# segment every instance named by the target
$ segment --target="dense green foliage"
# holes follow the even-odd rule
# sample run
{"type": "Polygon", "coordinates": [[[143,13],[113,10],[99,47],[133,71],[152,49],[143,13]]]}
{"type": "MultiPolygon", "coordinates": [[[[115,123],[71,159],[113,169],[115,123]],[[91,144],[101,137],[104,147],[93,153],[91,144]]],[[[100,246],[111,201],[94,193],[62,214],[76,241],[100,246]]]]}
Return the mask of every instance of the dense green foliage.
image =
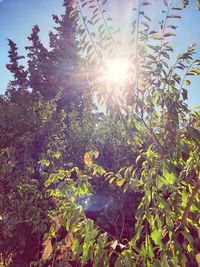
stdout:
{"type": "Polygon", "coordinates": [[[114,29],[112,19],[106,17],[105,7],[106,1],[70,1],[64,0],[65,14],[60,17],[53,15],[56,25],[54,33],[50,33],[50,49],[45,48],[39,38],[39,27],[35,25],[29,39],[31,43],[27,48],[27,69],[19,63],[23,57],[18,55],[17,45],[9,39],[9,52],[10,62],[7,66],[14,78],[8,86],[6,93],[0,100],[0,194],[0,255],[5,266],[116,266],[198,266],[200,259],[200,119],[199,112],[190,111],[187,106],[187,90],[191,77],[200,75],[200,60],[195,59],[195,46],[191,45],[171,63],[173,48],[168,40],[175,35],[177,21],[190,1],[182,1],[182,5],[174,5],[172,1],[164,1],[161,7],[163,16],[158,31],[151,29],[151,19],[147,14],[151,1],[139,1],[132,27],[129,58],[131,62],[129,77],[124,83],[106,82],[105,72],[106,59],[123,56],[114,29]],[[107,112],[99,112],[96,106],[97,102],[105,105],[107,112]]]}

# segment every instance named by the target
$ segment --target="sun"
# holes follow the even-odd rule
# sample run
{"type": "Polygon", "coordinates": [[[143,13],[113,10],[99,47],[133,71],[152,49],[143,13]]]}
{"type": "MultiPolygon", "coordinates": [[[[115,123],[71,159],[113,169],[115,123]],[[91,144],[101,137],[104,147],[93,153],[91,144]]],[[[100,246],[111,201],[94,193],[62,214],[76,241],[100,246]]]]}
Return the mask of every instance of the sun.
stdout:
{"type": "Polygon", "coordinates": [[[127,77],[129,67],[128,63],[124,60],[120,59],[113,59],[115,60],[110,60],[107,65],[107,79],[112,82],[116,83],[120,83],[125,81],[127,77]]]}

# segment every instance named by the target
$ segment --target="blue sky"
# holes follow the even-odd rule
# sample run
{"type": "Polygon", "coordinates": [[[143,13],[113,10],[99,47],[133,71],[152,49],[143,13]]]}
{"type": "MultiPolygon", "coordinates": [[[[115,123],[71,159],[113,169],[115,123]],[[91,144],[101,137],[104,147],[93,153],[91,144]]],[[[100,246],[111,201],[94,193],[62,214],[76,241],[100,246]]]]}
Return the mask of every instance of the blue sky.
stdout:
{"type": "MultiPolygon", "coordinates": [[[[26,54],[24,47],[29,43],[26,36],[29,36],[33,25],[38,24],[41,30],[41,38],[44,44],[48,46],[48,32],[53,28],[52,14],[62,14],[63,9],[62,4],[62,0],[0,0],[0,78],[0,94],[4,93],[8,82],[11,77],[5,66],[8,62],[8,47],[6,38],[9,38],[16,42],[19,48],[19,52],[22,54],[26,54]]],[[[183,19],[178,21],[178,30],[176,31],[177,35],[172,41],[172,43],[175,49],[175,54],[179,54],[185,50],[190,43],[197,43],[198,47],[197,54],[196,56],[200,58],[200,13],[194,7],[196,0],[191,0],[192,5],[182,13],[183,19]]],[[[131,4],[137,1],[129,0],[108,0],[108,10],[110,14],[116,21],[121,28],[125,32],[131,22],[131,4]]],[[[189,98],[188,103],[191,108],[200,105],[200,77],[192,79],[191,87],[188,88],[188,92],[189,98]]],[[[158,25],[159,12],[158,7],[162,1],[160,0],[153,0],[154,6],[152,10],[153,13],[148,15],[155,17],[155,30],[158,25]]],[[[125,43],[126,41],[126,32],[123,36],[125,43]]]]}

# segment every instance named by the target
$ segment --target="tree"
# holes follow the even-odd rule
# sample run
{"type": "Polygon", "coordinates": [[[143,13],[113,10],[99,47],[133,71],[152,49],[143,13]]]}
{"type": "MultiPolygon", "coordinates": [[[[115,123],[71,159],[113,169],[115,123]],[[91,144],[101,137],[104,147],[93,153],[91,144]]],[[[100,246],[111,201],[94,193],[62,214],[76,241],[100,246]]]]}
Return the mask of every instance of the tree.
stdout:
{"type": "Polygon", "coordinates": [[[162,8],[164,17],[157,31],[151,31],[147,14],[150,2],[141,0],[135,14],[137,19],[133,22],[133,39],[130,57],[131,64],[138,62],[136,72],[129,72],[134,79],[129,79],[119,84],[105,79],[105,61],[109,55],[113,58],[120,56],[120,47],[113,34],[111,18],[107,18],[103,3],[96,1],[63,1],[67,12],[60,18],[54,16],[56,26],[55,33],[50,33],[50,50],[44,47],[39,38],[39,27],[35,25],[30,38],[31,46],[27,47],[28,53],[28,71],[20,63],[16,45],[10,40],[10,63],[8,67],[14,75],[6,96],[0,99],[1,116],[0,123],[0,177],[2,186],[0,190],[1,210],[0,229],[1,237],[0,250],[4,259],[11,255],[13,261],[10,266],[36,265],[71,266],[184,266],[199,263],[199,241],[198,237],[199,219],[199,149],[199,113],[189,111],[185,103],[190,76],[198,76],[200,61],[193,59],[195,54],[195,46],[189,46],[187,51],[178,56],[174,66],[170,62],[170,56],[173,51],[168,38],[175,35],[176,26],[173,21],[179,19],[182,6],[175,6],[169,1],[165,1],[162,8]],[[84,63],[88,64],[88,84],[92,86],[99,102],[103,102],[107,109],[106,115],[94,112],[91,93],[81,94],[82,81],[77,83],[75,78],[83,75],[76,67],[81,60],[75,47],[77,41],[84,63]],[[125,94],[114,94],[116,88],[125,94]],[[65,73],[69,79],[64,81],[65,73]],[[101,73],[97,77],[97,69],[101,73]],[[65,28],[66,24],[72,27],[65,28]],[[84,11],[88,14],[85,18],[84,11]]]}
{"type": "MultiPolygon", "coordinates": [[[[44,248],[40,264],[48,263],[69,265],[86,266],[195,266],[199,263],[199,242],[197,238],[199,225],[199,191],[200,187],[199,176],[199,141],[200,133],[196,121],[199,116],[189,111],[185,102],[187,94],[184,84],[189,85],[189,76],[200,74],[199,65],[199,60],[193,59],[195,52],[195,46],[190,46],[186,52],[178,56],[174,65],[170,65],[170,53],[174,51],[169,42],[169,37],[175,35],[174,19],[179,19],[181,15],[173,13],[182,11],[182,6],[175,6],[169,1],[164,1],[163,13],[165,17],[160,24],[160,29],[152,32],[148,23],[150,19],[146,14],[146,7],[150,5],[150,1],[140,1],[137,10],[136,20],[133,24],[133,29],[135,48],[130,56],[138,64],[135,79],[131,85],[126,83],[119,88],[126,92],[127,86],[133,91],[133,101],[124,108],[123,101],[113,96],[113,102],[108,101],[108,94],[103,96],[108,107],[123,124],[127,142],[138,155],[129,165],[121,165],[119,171],[106,171],[94,161],[100,155],[96,150],[88,152],[84,157],[85,169],[74,168],[55,172],[47,180],[44,186],[57,185],[56,189],[50,191],[51,196],[57,197],[57,208],[52,211],[52,227],[45,237],[44,248]],[[117,215],[121,223],[116,231],[120,231],[120,235],[115,235],[95,220],[87,218],[87,211],[92,205],[92,195],[96,189],[96,184],[104,183],[104,188],[114,189],[116,198],[120,188],[121,192],[117,215]],[[131,217],[136,220],[130,222],[126,221],[129,212],[119,215],[122,210],[124,197],[129,192],[135,192],[141,197],[135,213],[131,217]],[[130,228],[131,223],[135,223],[133,231],[127,236],[126,230],[130,228]],[[70,177],[75,170],[77,176],[70,177]],[[61,231],[66,228],[65,234],[61,231]]],[[[99,59],[98,66],[100,68],[104,58],[99,56],[106,47],[105,43],[109,40],[108,50],[114,43],[108,27],[108,23],[99,1],[91,4],[89,0],[82,3],[75,2],[75,10],[73,14],[78,14],[83,22],[79,31],[81,38],[86,39],[85,43],[80,41],[83,46],[83,50],[88,52],[89,63],[99,59]],[[95,39],[95,33],[90,31],[89,24],[95,25],[100,22],[100,36],[103,40],[98,47],[99,36],[95,39]],[[92,15],[91,19],[84,18],[83,8],[91,8],[92,15]]],[[[111,197],[106,208],[108,212],[107,223],[112,219],[112,202],[116,200],[111,197]]],[[[126,209],[130,211],[134,209],[132,197],[126,203],[126,209]]],[[[117,85],[111,83],[112,89],[117,85]]]]}
{"type": "Polygon", "coordinates": [[[31,36],[27,38],[31,41],[31,45],[26,47],[28,54],[28,68],[29,86],[34,92],[39,91],[44,98],[48,100],[54,98],[59,91],[61,94],[58,103],[58,109],[60,110],[64,108],[67,113],[74,104],[78,110],[82,111],[84,104],[84,96],[89,88],[85,79],[84,72],[81,68],[82,67],[80,55],[78,53],[77,43],[75,35],[75,32],[77,25],[69,16],[72,8],[68,1],[64,1],[65,12],[60,19],[57,15],[53,15],[53,19],[56,25],[54,28],[54,32],[49,32],[49,42],[50,50],[46,49],[40,41],[39,34],[40,29],[37,25],[33,27],[31,36]]]}

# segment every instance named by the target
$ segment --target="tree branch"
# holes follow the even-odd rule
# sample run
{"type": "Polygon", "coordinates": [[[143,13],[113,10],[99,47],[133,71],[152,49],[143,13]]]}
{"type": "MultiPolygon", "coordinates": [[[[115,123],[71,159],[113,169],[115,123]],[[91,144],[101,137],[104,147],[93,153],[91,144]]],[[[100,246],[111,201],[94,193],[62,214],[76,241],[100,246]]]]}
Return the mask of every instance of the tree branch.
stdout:
{"type": "Polygon", "coordinates": [[[196,194],[200,188],[200,180],[199,180],[196,185],[194,189],[193,190],[188,202],[182,217],[182,220],[180,226],[182,228],[184,228],[187,222],[187,220],[190,210],[192,204],[196,194]]]}

